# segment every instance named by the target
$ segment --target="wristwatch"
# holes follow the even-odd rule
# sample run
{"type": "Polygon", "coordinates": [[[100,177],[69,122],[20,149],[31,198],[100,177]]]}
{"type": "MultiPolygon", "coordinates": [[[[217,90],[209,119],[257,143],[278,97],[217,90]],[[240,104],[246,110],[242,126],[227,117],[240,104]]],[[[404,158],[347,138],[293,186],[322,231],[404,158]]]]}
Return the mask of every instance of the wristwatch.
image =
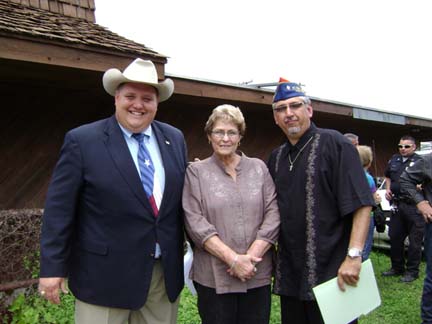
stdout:
{"type": "Polygon", "coordinates": [[[362,255],[362,250],[359,249],[354,247],[352,247],[348,249],[347,256],[353,259],[359,257],[363,256],[362,255]]]}

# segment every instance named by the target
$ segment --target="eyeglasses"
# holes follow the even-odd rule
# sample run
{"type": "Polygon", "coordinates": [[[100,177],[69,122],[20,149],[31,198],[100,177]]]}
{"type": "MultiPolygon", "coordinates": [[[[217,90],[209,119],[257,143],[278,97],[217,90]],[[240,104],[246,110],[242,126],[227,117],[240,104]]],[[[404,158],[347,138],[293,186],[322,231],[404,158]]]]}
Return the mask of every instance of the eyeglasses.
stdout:
{"type": "Polygon", "coordinates": [[[303,106],[305,104],[302,102],[292,102],[287,105],[283,105],[279,106],[273,108],[273,111],[277,113],[281,113],[285,111],[289,106],[290,110],[295,110],[303,106]]]}
{"type": "Polygon", "coordinates": [[[406,149],[410,148],[414,145],[412,144],[408,144],[404,145],[400,144],[398,146],[399,149],[403,149],[401,148],[406,149]]]}
{"type": "Polygon", "coordinates": [[[221,139],[225,137],[226,134],[230,139],[237,138],[235,137],[239,136],[239,132],[231,130],[230,130],[226,132],[222,130],[216,130],[211,132],[211,134],[216,138],[221,139]]]}

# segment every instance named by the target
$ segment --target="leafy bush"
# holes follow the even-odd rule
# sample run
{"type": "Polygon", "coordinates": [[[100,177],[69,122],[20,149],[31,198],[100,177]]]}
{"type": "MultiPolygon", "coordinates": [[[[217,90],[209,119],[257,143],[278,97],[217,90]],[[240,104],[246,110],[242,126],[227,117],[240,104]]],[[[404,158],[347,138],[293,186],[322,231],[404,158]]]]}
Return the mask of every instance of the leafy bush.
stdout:
{"type": "Polygon", "coordinates": [[[13,315],[11,322],[11,324],[73,324],[74,304],[75,299],[71,293],[62,295],[61,298],[61,305],[56,305],[52,304],[40,297],[35,287],[32,287],[27,293],[21,294],[17,297],[9,308],[9,310],[13,315]]]}
{"type": "Polygon", "coordinates": [[[29,279],[38,263],[39,257],[37,251],[39,251],[39,237],[41,222],[42,209],[15,209],[11,210],[0,210],[0,284],[4,284],[29,279]],[[21,262],[25,259],[26,263],[21,262]]]}

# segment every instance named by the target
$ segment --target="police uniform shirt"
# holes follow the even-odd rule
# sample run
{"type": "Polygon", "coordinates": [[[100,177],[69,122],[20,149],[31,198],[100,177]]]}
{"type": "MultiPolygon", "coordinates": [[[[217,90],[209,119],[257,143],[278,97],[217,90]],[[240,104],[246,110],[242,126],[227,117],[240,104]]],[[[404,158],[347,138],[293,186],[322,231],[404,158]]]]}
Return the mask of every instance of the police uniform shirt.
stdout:
{"type": "Polygon", "coordinates": [[[417,161],[421,157],[415,153],[408,157],[405,161],[401,154],[397,154],[393,155],[389,161],[385,171],[385,176],[391,180],[390,189],[392,193],[395,197],[399,197],[400,193],[400,188],[399,179],[403,171],[409,166],[411,162],[417,161]]]}

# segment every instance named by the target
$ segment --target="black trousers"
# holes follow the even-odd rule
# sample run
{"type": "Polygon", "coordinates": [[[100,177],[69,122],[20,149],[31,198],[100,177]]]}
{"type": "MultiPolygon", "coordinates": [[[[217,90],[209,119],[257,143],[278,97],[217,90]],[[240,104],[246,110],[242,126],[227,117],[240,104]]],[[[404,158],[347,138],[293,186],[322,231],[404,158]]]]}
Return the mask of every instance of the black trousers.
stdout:
{"type": "Polygon", "coordinates": [[[212,288],[206,287],[194,282],[198,297],[198,310],[203,324],[268,324],[270,318],[271,296],[271,290],[270,285],[265,286],[248,290],[247,293],[236,293],[216,294],[216,290],[212,288]]]}
{"type": "MultiPolygon", "coordinates": [[[[280,297],[281,303],[281,324],[324,324],[319,307],[316,301],[303,301],[293,297],[283,296],[280,297]]],[[[355,320],[348,324],[354,324],[358,322],[355,320]]]]}
{"type": "Polygon", "coordinates": [[[280,297],[281,305],[281,324],[324,324],[318,305],[316,301],[303,301],[293,297],[283,296],[280,297]]]}
{"type": "Polygon", "coordinates": [[[391,261],[393,269],[400,272],[406,272],[418,276],[420,261],[421,263],[423,235],[424,237],[425,222],[421,214],[419,214],[414,204],[408,204],[403,202],[399,202],[397,213],[392,214],[390,220],[389,233],[391,246],[390,251],[391,261]],[[405,266],[405,247],[404,243],[407,236],[409,239],[409,244],[407,252],[407,260],[405,266]]]}

